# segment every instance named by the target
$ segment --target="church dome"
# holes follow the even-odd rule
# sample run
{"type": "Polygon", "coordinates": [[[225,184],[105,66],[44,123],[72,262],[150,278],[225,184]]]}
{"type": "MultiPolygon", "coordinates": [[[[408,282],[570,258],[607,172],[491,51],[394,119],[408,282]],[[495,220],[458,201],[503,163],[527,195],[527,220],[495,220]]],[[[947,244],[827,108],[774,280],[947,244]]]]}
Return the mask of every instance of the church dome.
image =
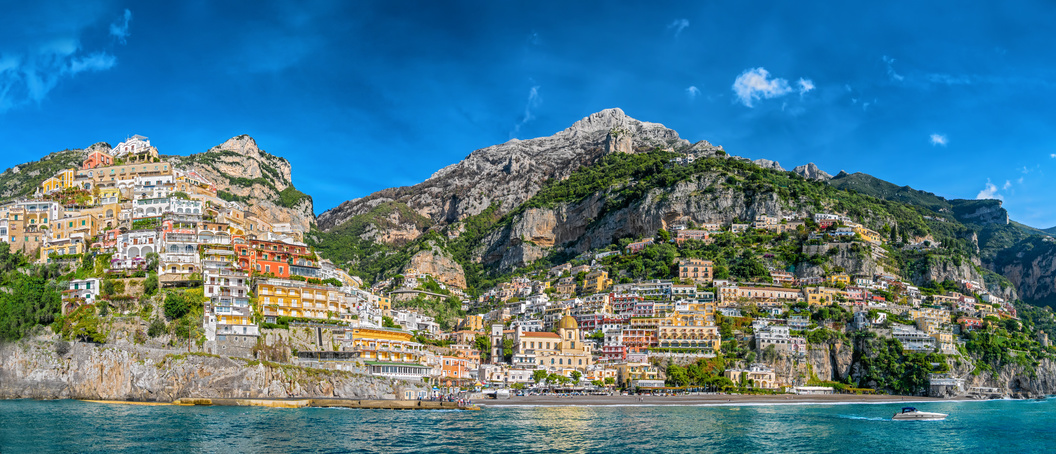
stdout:
{"type": "Polygon", "coordinates": [[[566,314],[559,322],[558,329],[569,329],[578,330],[578,324],[576,320],[572,317],[566,314]]]}

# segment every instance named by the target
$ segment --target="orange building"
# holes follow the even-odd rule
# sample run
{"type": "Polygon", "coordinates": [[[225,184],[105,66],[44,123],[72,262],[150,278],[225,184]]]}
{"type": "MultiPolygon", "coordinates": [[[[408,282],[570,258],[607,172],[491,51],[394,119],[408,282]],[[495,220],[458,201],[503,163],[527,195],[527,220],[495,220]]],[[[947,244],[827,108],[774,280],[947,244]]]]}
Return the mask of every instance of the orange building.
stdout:
{"type": "Polygon", "coordinates": [[[309,251],[306,245],[301,244],[252,239],[243,241],[236,241],[234,247],[240,269],[256,274],[269,274],[279,278],[287,278],[291,276],[301,276],[307,278],[319,278],[319,267],[314,254],[309,251]]]}
{"type": "Polygon", "coordinates": [[[112,155],[99,150],[91,151],[82,164],[82,170],[93,169],[99,167],[104,167],[113,165],[114,159],[112,155]]]}

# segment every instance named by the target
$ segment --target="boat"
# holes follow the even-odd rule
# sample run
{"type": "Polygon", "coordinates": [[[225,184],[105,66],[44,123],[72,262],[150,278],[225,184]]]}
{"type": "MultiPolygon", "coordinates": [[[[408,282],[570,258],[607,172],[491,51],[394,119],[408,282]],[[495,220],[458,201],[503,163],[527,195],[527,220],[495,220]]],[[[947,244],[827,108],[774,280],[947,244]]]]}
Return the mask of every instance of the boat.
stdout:
{"type": "Polygon", "coordinates": [[[917,420],[945,420],[948,414],[929,412],[920,411],[913,407],[903,407],[901,412],[895,414],[892,419],[895,420],[906,420],[910,421],[917,420]]]}

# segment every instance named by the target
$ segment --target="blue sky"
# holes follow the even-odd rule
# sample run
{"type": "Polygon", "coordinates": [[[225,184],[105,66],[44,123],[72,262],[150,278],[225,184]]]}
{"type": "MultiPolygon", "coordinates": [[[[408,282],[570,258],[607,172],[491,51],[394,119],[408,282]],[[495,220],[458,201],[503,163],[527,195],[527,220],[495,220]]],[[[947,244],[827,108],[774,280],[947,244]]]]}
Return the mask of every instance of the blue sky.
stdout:
{"type": "Polygon", "coordinates": [[[318,212],[383,188],[417,183],[476,149],[511,139],[551,135],[592,112],[618,106],[637,119],[666,124],[690,141],[707,140],[743,157],[775,159],[787,168],[813,161],[829,173],[860,171],[950,198],[1001,197],[1014,219],[1038,227],[1056,226],[1056,213],[1050,208],[1056,189],[1047,176],[1056,172],[1056,79],[1052,27],[1056,20],[1056,5],[1047,1],[972,3],[884,2],[850,7],[833,2],[651,2],[644,4],[527,1],[437,2],[187,2],[72,1],[68,2],[4,2],[0,25],[0,167],[9,167],[64,148],[82,148],[100,140],[115,144],[131,134],[147,135],[164,154],[197,153],[240,133],[254,135],[261,147],[293,162],[295,186],[314,196],[318,212]]]}

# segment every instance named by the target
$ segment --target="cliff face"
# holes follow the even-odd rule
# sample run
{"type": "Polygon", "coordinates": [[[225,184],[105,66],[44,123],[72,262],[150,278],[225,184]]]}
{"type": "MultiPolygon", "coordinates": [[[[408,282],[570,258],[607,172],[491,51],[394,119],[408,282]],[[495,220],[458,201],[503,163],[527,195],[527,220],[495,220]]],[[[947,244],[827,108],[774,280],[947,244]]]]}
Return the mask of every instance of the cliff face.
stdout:
{"type": "Polygon", "coordinates": [[[411,257],[408,263],[404,268],[405,273],[411,270],[430,275],[444,284],[462,289],[466,289],[466,282],[464,270],[447,252],[434,245],[431,250],[422,250],[411,257]]]}
{"type": "Polygon", "coordinates": [[[296,192],[292,184],[292,167],[286,159],[272,155],[260,149],[254,139],[246,134],[231,138],[205,152],[184,157],[169,157],[178,167],[193,168],[214,183],[219,191],[227,192],[228,197],[242,202],[246,209],[260,218],[271,223],[289,223],[295,231],[307,232],[315,218],[311,197],[296,192]]]}
{"type": "Polygon", "coordinates": [[[1033,304],[1043,304],[1056,307],[1056,248],[1049,243],[1048,247],[1042,246],[1034,254],[1018,253],[1004,264],[998,265],[996,271],[1009,279],[1014,285],[1024,300],[1033,304]]]}
{"type": "Polygon", "coordinates": [[[693,179],[681,182],[667,188],[651,191],[641,200],[622,208],[605,212],[608,193],[597,193],[577,203],[559,205],[553,208],[528,209],[504,228],[493,232],[485,237],[478,252],[481,262],[487,265],[498,265],[500,269],[510,269],[546,255],[555,246],[571,247],[577,253],[608,245],[620,237],[653,235],[660,229],[671,229],[673,225],[683,223],[729,223],[736,219],[751,219],[760,214],[780,215],[797,213],[796,209],[782,203],[775,193],[748,193],[723,186],[720,174],[703,174],[693,179]]]}
{"type": "MultiPolygon", "coordinates": [[[[346,222],[355,216],[367,213],[380,203],[399,202],[438,225],[443,226],[483,211],[493,204],[498,204],[500,214],[507,212],[532,197],[548,179],[563,179],[581,166],[591,164],[607,153],[620,152],[628,153],[656,148],[690,148],[690,143],[679,138],[677,133],[658,124],[642,122],[626,116],[621,109],[607,109],[580,120],[569,128],[552,136],[527,140],[516,140],[474,151],[460,162],[441,169],[425,181],[414,186],[388,189],[360,199],[348,201],[320,215],[317,223],[321,230],[330,230],[346,222]]],[[[705,149],[709,146],[699,144],[692,147],[705,149]]]]}
{"type": "Polygon", "coordinates": [[[182,354],[177,350],[164,350],[119,343],[100,346],[76,342],[72,343],[68,353],[59,356],[54,347],[57,336],[41,336],[16,343],[0,345],[0,399],[23,398],[50,399],[61,398],[150,401],[168,402],[182,397],[271,398],[304,397],[380,398],[387,394],[399,394],[397,389],[407,384],[355,373],[305,368],[208,355],[182,354]]]}

